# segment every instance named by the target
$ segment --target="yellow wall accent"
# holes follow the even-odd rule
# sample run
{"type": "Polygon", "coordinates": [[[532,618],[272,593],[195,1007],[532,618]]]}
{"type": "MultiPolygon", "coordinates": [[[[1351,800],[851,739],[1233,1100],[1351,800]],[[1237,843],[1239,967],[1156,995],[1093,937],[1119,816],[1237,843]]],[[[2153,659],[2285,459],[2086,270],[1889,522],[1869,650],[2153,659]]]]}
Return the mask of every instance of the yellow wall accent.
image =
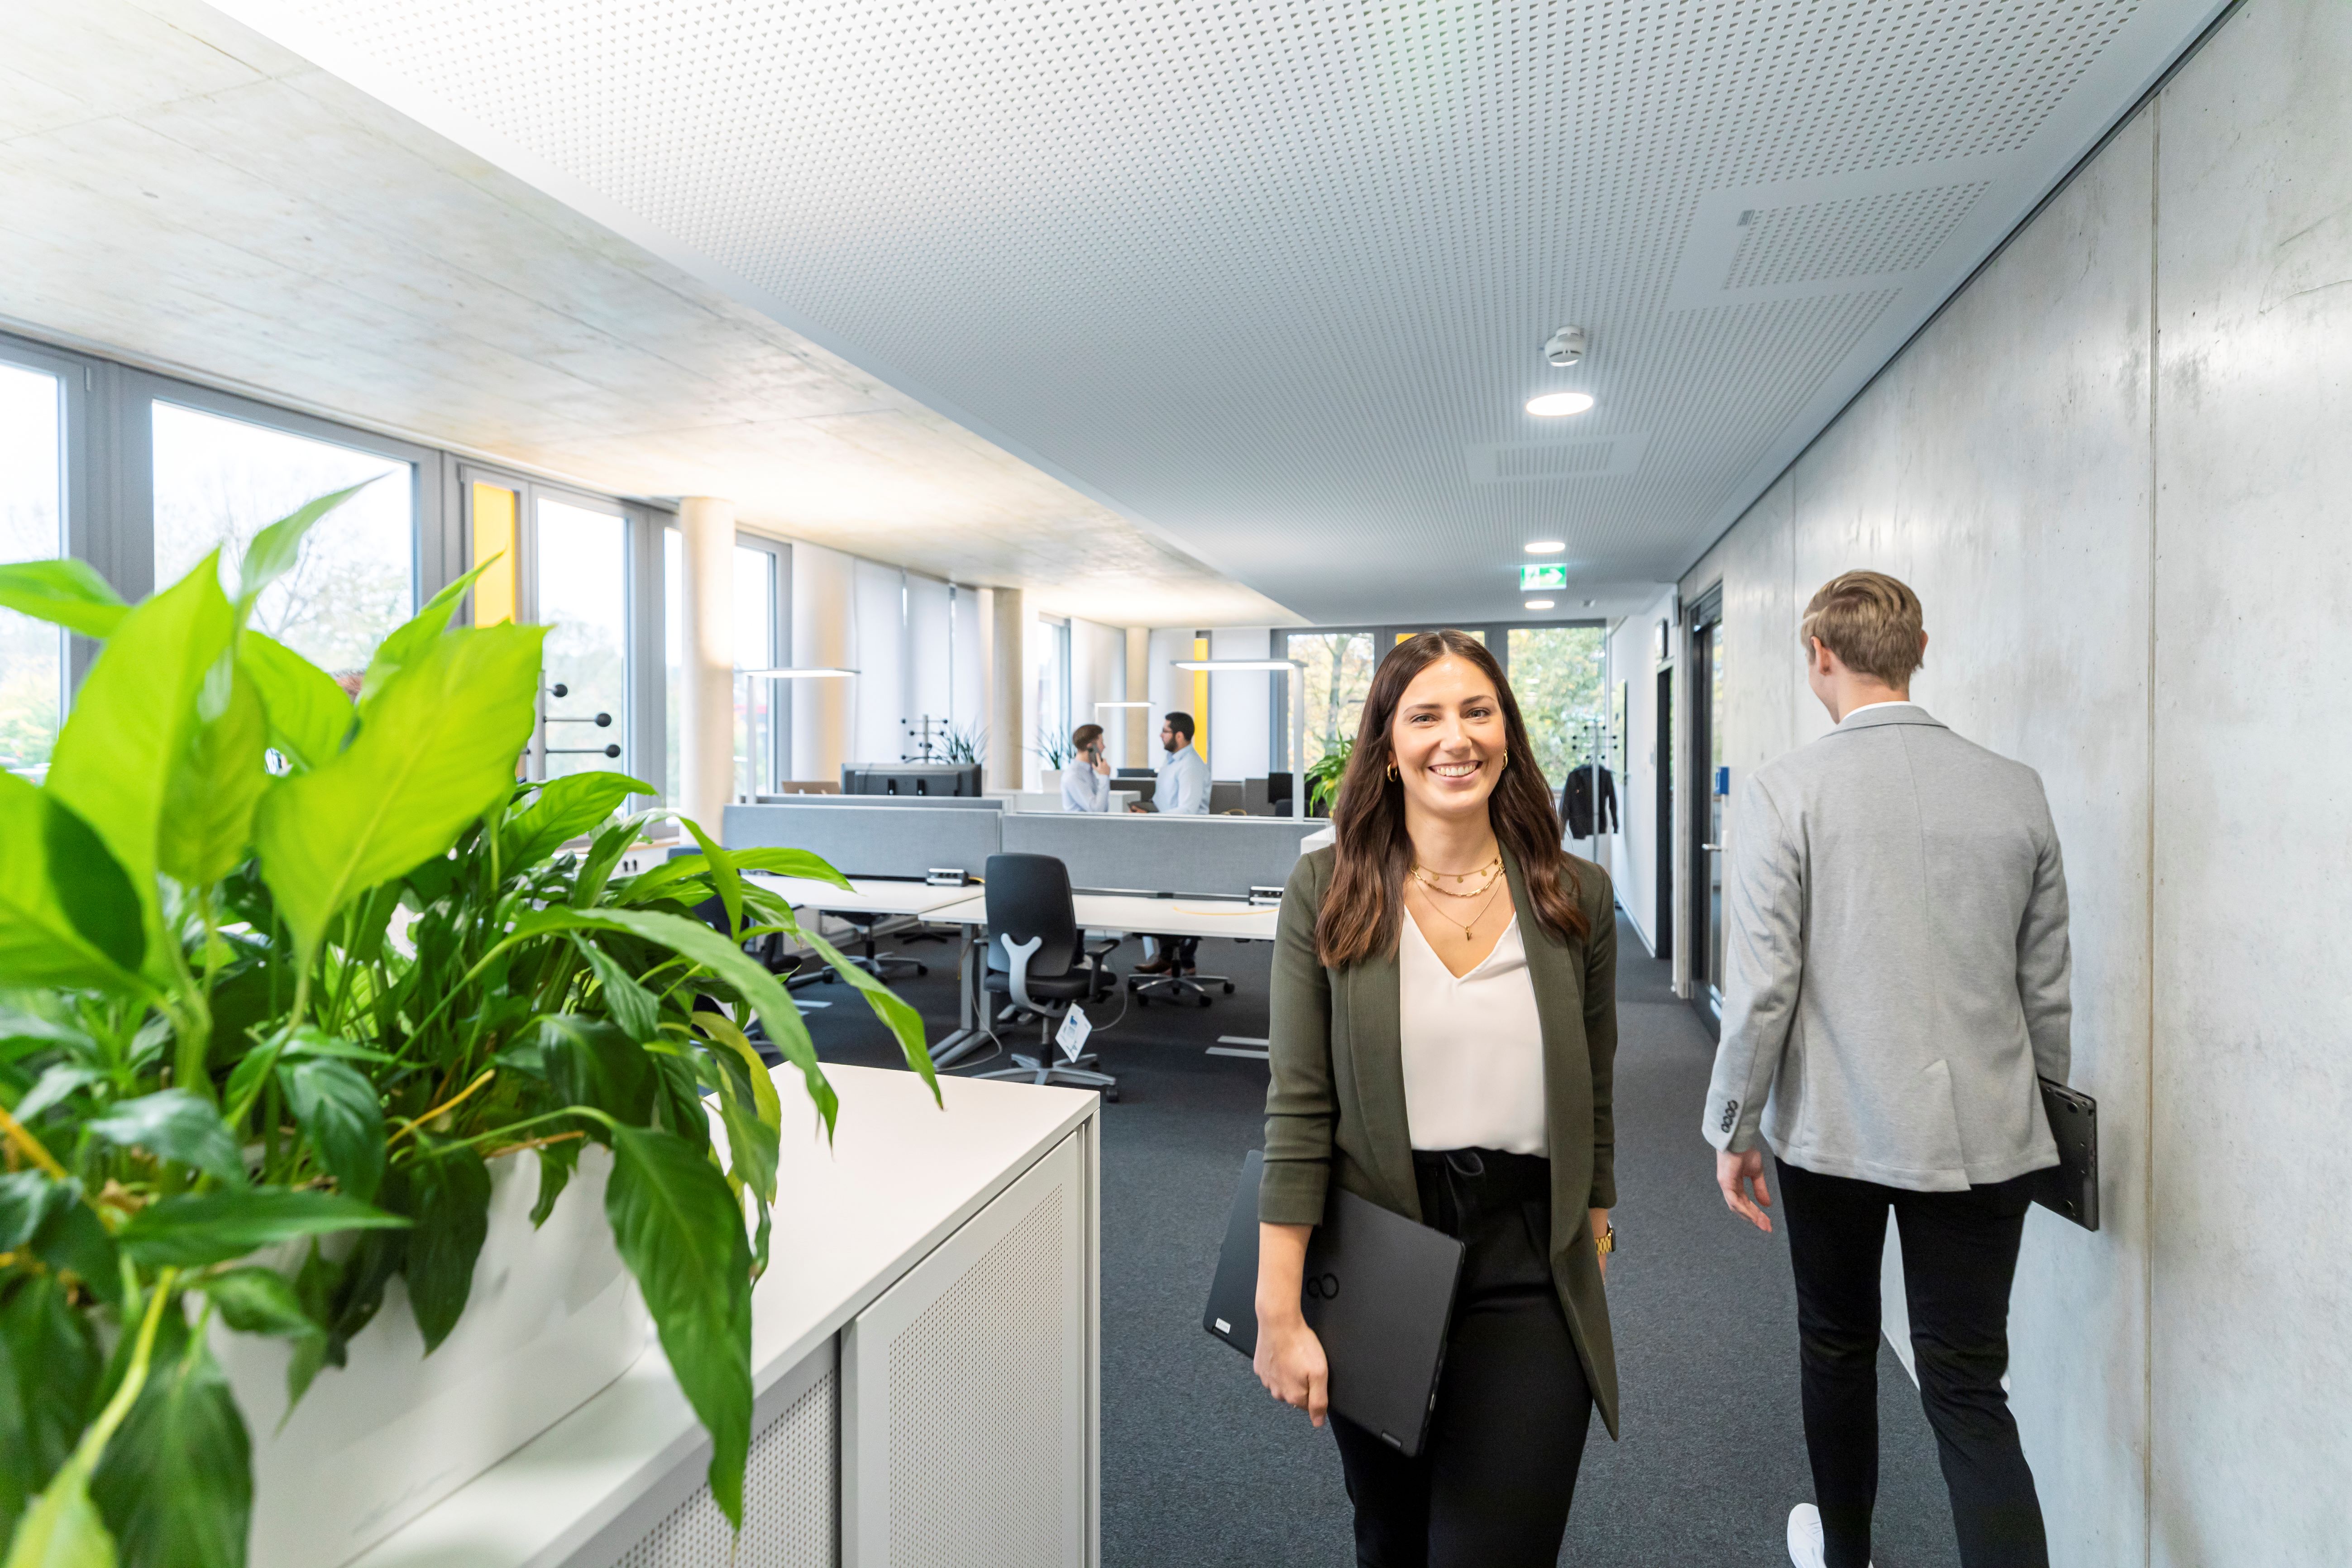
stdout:
{"type": "Polygon", "coordinates": [[[477,581],[473,589],[473,626],[481,626],[515,621],[517,603],[516,552],[519,497],[512,489],[477,480],[472,486],[473,565],[498,558],[477,581]]]}
{"type": "MultiPolygon", "coordinates": [[[[1206,763],[1208,756],[1210,673],[1204,670],[1194,670],[1192,674],[1192,716],[1196,726],[1192,746],[1206,763]]],[[[1196,637],[1193,642],[1192,658],[1202,661],[1210,658],[1210,640],[1204,637],[1196,637]]]]}

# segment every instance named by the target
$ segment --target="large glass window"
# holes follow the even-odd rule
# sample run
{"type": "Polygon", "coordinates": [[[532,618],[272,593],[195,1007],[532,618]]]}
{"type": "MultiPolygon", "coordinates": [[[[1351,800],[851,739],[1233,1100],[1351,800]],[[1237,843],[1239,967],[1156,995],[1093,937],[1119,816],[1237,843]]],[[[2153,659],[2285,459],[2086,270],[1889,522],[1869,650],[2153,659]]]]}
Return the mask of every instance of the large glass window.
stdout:
{"type": "Polygon", "coordinates": [[[665,800],[674,806],[680,803],[682,784],[682,715],[684,707],[682,628],[682,536],[677,527],[664,527],[664,637],[665,658],[665,800]]]}
{"type": "MultiPolygon", "coordinates": [[[[0,363],[0,563],[54,558],[62,554],[60,385],[56,375],[0,363]]],[[[28,773],[45,768],[49,760],[63,710],[65,666],[63,633],[58,628],[11,611],[0,611],[0,768],[28,773]]]]}
{"type": "Polygon", "coordinates": [[[1376,662],[1374,633],[1367,632],[1288,633],[1286,657],[1303,667],[1296,677],[1302,684],[1305,716],[1305,744],[1300,767],[1310,767],[1331,750],[1353,742],[1376,662]]]}
{"type": "Polygon", "coordinates": [[[177,581],[215,548],[222,549],[225,581],[231,582],[245,547],[261,529],[320,494],[372,479],[364,489],[312,528],[296,566],[261,595],[251,624],[332,671],[362,670],[383,637],[415,612],[414,468],[403,460],[160,400],[152,405],[155,583],[159,589],[177,581]]]}
{"type": "Polygon", "coordinates": [[[1596,626],[1513,627],[1507,636],[1509,679],[1542,774],[1556,793],[1571,767],[1590,764],[1600,743],[1605,700],[1603,676],[1604,630],[1596,626]]]}
{"type": "Polygon", "coordinates": [[[537,620],[550,627],[542,666],[547,685],[546,776],[625,767],[628,753],[628,525],[622,516],[541,495],[535,507],[537,620]]]}

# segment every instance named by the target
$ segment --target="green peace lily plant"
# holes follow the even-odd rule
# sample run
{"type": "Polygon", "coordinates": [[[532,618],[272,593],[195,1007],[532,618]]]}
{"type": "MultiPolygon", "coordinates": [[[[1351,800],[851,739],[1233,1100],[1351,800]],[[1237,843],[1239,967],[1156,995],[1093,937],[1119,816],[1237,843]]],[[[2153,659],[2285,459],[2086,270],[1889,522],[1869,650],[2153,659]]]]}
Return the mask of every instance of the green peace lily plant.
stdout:
{"type": "Polygon", "coordinates": [[[1305,771],[1307,786],[1307,809],[1310,814],[1328,811],[1337,796],[1354,747],[1354,736],[1340,736],[1305,771]]]}
{"type": "Polygon", "coordinates": [[[535,1158],[543,1224],[591,1142],[611,1152],[604,1212],[685,1394],[715,1442],[709,1479],[722,1511],[739,1526],[751,1411],[750,1291],[767,1262],[782,1110],[751,1027],[798,1070],[829,1132],[837,1106],[791,998],[743,943],[776,932],[812,947],[865,997],[938,1095],[917,1012],[795,921],[750,868],[847,884],[817,857],[787,849],[726,852],[681,817],[701,852],[620,876],[622,857],[662,812],[614,815],[646,784],[610,773],[517,784],[541,679],[541,627],[451,626],[469,575],[385,640],[353,701],[326,672],[247,625],[255,602],[348,490],[320,498],[260,532],[245,552],[233,597],[214,558],[135,607],[72,560],[0,566],[0,603],[101,642],[40,785],[0,773],[0,1463],[4,1564],[242,1565],[252,1499],[249,1432],[206,1342],[211,1322],[290,1343],[289,1399],[337,1365],[400,1276],[429,1355],[466,1310],[499,1157],[535,1158]],[[723,1163],[710,1133],[707,1100],[725,1129],[723,1163]],[[727,933],[694,911],[715,900],[727,933]]]}

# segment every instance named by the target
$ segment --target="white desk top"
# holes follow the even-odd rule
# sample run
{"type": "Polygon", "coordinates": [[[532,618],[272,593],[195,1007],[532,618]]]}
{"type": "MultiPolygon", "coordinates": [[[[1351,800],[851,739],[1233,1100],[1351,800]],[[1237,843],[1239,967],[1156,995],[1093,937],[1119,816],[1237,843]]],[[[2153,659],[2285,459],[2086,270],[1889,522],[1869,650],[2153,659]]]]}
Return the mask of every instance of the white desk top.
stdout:
{"type": "MultiPolygon", "coordinates": [[[[1076,923],[1084,930],[1186,936],[1222,937],[1242,940],[1270,941],[1276,936],[1279,911],[1276,907],[1253,907],[1238,901],[1151,898],[1147,896],[1079,893],[1073,896],[1076,923]]],[[[927,918],[940,923],[985,924],[985,900],[983,895],[928,911],[927,918]]]]}
{"type": "Polygon", "coordinates": [[[747,879],[781,896],[794,907],[889,914],[925,915],[942,906],[958,902],[973,896],[969,886],[937,887],[919,882],[852,878],[852,892],[824,881],[746,872],[747,879]]]}
{"type": "MultiPolygon", "coordinates": [[[[755,1394],[776,1384],[1071,1131],[1099,1114],[1093,1091],[943,1077],[944,1112],[912,1072],[829,1064],[826,1071],[841,1100],[836,1138],[830,1151],[794,1068],[774,1074],[786,1112],[769,1269],[754,1289],[751,1363],[755,1394]]],[[[558,1563],[682,1463],[704,1464],[709,1442],[676,1384],[656,1342],[622,1377],[557,1425],[357,1560],[353,1568],[537,1568],[558,1563]]]]}

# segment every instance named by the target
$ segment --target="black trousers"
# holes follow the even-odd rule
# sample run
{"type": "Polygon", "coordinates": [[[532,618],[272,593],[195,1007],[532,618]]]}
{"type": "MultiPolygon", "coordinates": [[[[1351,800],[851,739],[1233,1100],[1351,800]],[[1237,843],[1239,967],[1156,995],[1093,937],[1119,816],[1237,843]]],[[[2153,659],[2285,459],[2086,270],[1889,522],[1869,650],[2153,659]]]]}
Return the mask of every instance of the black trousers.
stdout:
{"type": "Polygon", "coordinates": [[[1803,1415],[1829,1568],[1864,1568],[1869,1558],[1878,1461],[1876,1371],[1881,1323],[1880,1271],[1887,1215],[1893,1211],[1900,1236],[1911,1335],[1923,1405],[1935,1432],[1964,1568],[2047,1568],[2047,1546],[2036,1490],[2000,1382],[2007,1369],[2009,1299],[2022,1233],[2030,1177],[1960,1192],[1920,1193],[1812,1173],[1782,1162],[1778,1169],[1798,1298],[1803,1415]]]}
{"type": "Polygon", "coordinates": [[[1545,1159],[1486,1150],[1414,1155],[1424,1219],[1466,1245],[1435,1409],[1419,1457],[1406,1458],[1372,1434],[1337,1415],[1331,1420],[1353,1505],[1357,1561],[1367,1568],[1553,1568],[1559,1552],[1590,1420],[1591,1394],[1553,1284],[1546,1256],[1550,1230],[1549,1171],[1545,1159]]]}

